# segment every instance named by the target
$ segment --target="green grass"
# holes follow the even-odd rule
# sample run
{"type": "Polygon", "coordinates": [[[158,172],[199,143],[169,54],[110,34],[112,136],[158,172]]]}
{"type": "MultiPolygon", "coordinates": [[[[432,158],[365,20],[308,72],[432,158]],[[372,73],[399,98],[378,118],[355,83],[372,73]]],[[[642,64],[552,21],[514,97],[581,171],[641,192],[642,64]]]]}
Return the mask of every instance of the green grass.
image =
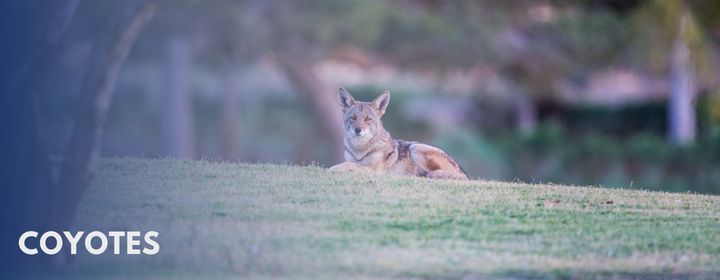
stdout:
{"type": "Polygon", "coordinates": [[[720,276],[720,197],[704,195],[482,181],[461,182],[360,174],[335,174],[318,167],[213,163],[202,161],[127,159],[106,159],[101,162],[99,173],[83,198],[77,219],[77,229],[160,231],[160,253],[155,256],[78,256],[67,275],[100,276],[218,278],[422,278],[592,278],[681,277],[712,278],[720,276]]]}

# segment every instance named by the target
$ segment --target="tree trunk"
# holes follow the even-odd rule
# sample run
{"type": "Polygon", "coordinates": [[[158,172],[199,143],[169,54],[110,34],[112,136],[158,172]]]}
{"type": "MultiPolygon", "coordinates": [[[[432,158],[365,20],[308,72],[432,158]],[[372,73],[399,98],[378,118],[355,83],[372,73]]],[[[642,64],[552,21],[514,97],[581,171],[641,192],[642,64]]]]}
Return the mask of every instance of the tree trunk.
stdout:
{"type": "Polygon", "coordinates": [[[167,87],[163,92],[165,96],[163,110],[163,127],[167,153],[171,157],[186,159],[191,159],[194,157],[193,124],[191,102],[188,89],[189,75],[191,60],[191,56],[187,40],[181,37],[177,37],[172,39],[168,42],[166,67],[164,71],[165,77],[164,83],[167,87]]]}
{"type": "Polygon", "coordinates": [[[233,161],[237,160],[238,140],[238,129],[239,105],[237,85],[235,79],[235,72],[231,70],[227,70],[223,78],[222,97],[222,117],[220,133],[223,159],[227,161],[233,161]]]}
{"type": "Polygon", "coordinates": [[[55,196],[58,206],[54,213],[53,228],[67,228],[74,214],[81,196],[89,183],[95,170],[95,166],[100,154],[100,142],[107,111],[109,107],[118,74],[130,50],[142,29],[154,14],[158,6],[156,2],[146,2],[130,14],[128,18],[123,20],[115,34],[107,43],[95,47],[90,67],[84,82],[81,99],[84,103],[77,115],[73,132],[64,157],[55,196]]]}
{"type": "Polygon", "coordinates": [[[528,136],[533,134],[536,130],[538,121],[537,118],[537,110],[533,99],[526,93],[519,93],[515,95],[514,100],[516,127],[519,133],[523,136],[528,136]]]}
{"type": "Polygon", "coordinates": [[[49,225],[49,214],[54,212],[54,196],[48,194],[56,182],[53,178],[48,139],[41,131],[43,126],[38,99],[47,94],[47,90],[56,89],[50,83],[51,78],[61,69],[57,66],[58,55],[62,50],[68,27],[79,5],[79,0],[51,1],[44,3],[52,12],[52,16],[32,18],[31,15],[24,15],[22,9],[3,12],[12,13],[23,20],[13,21],[17,28],[33,24],[46,27],[41,34],[44,44],[39,52],[31,52],[35,44],[28,38],[14,38],[12,46],[8,47],[7,53],[14,49],[20,51],[13,55],[20,58],[14,61],[4,61],[9,69],[17,70],[7,81],[3,79],[3,92],[0,102],[0,120],[6,133],[3,137],[3,143],[0,147],[2,157],[0,171],[3,189],[0,199],[5,211],[0,212],[4,228],[0,233],[0,255],[4,260],[11,261],[15,257],[16,247],[6,247],[17,239],[18,234],[30,228],[40,229],[49,225]]]}
{"type": "Polygon", "coordinates": [[[685,35],[687,31],[689,22],[691,20],[689,12],[685,11],[682,16],[680,24],[671,55],[671,72],[670,70],[671,91],[669,99],[668,112],[669,123],[668,127],[669,137],[671,142],[681,145],[686,145],[694,142],[696,135],[696,118],[693,100],[696,94],[697,87],[688,45],[685,35]]]}
{"type": "MultiPolygon", "coordinates": [[[[92,38],[96,44],[89,64],[78,69],[83,77],[83,84],[80,90],[82,104],[74,121],[73,132],[61,157],[62,162],[57,167],[51,159],[50,145],[60,140],[44,134],[43,127],[48,122],[41,117],[45,110],[40,101],[65,84],[52,82],[60,71],[65,71],[58,61],[65,45],[66,34],[81,0],[65,0],[30,4],[18,3],[5,13],[15,15],[15,20],[11,19],[12,24],[19,28],[37,25],[48,27],[38,31],[44,40],[33,40],[33,28],[28,28],[27,36],[17,36],[7,51],[14,58],[4,62],[15,74],[8,80],[2,80],[4,93],[0,105],[0,118],[7,133],[3,138],[1,178],[4,192],[0,197],[4,208],[2,212],[3,229],[0,233],[0,252],[9,269],[18,258],[17,239],[20,233],[30,229],[38,231],[66,229],[74,214],[78,201],[91,176],[92,164],[98,153],[98,143],[104,118],[118,71],[138,33],[157,7],[145,1],[125,1],[112,6],[118,16],[107,21],[113,28],[92,38]],[[50,7],[52,14],[46,17],[42,7],[50,7]]],[[[40,269],[55,258],[37,256],[33,259],[40,269]]]]}
{"type": "Polygon", "coordinates": [[[330,164],[334,164],[344,161],[343,156],[343,148],[342,117],[340,107],[336,100],[336,88],[330,87],[322,83],[315,73],[313,64],[287,54],[277,54],[276,58],[290,83],[295,87],[304,98],[312,111],[318,134],[322,141],[326,146],[329,154],[324,162],[330,164]]]}

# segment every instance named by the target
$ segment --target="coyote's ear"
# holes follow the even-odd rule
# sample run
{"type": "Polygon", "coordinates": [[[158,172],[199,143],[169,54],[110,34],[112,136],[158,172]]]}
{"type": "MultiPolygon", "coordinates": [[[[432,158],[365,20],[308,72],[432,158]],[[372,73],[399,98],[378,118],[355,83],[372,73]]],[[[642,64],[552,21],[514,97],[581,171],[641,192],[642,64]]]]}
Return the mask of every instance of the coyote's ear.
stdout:
{"type": "Polygon", "coordinates": [[[354,105],[355,101],[355,100],[348,91],[341,87],[338,91],[338,100],[343,109],[343,111],[354,105]]]}
{"type": "Polygon", "coordinates": [[[390,92],[386,89],[382,94],[373,100],[371,104],[374,109],[378,112],[380,116],[384,115],[385,112],[390,100],[390,92]]]}

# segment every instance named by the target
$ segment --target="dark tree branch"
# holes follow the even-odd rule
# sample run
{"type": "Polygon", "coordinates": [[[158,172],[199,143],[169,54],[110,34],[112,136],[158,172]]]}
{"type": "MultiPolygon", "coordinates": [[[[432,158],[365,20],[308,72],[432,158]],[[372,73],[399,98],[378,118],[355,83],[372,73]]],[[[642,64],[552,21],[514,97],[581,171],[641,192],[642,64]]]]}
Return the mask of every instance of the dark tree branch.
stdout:
{"type": "Polygon", "coordinates": [[[56,194],[57,206],[55,213],[56,218],[51,221],[57,227],[63,227],[68,225],[74,214],[81,196],[91,179],[100,150],[100,141],[106,116],[110,103],[118,74],[140,32],[153,16],[159,5],[156,1],[149,1],[144,3],[124,20],[113,37],[106,46],[96,47],[93,54],[93,60],[87,73],[82,91],[84,103],[77,115],[74,130],[65,153],[56,194]]]}

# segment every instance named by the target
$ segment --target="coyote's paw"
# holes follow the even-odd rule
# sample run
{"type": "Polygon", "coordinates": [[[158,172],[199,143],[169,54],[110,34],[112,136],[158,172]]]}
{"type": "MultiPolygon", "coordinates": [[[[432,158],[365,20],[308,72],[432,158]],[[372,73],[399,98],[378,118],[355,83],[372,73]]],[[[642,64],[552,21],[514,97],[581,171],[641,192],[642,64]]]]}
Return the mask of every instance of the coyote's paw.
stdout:
{"type": "Polygon", "coordinates": [[[328,169],[329,171],[334,172],[340,172],[345,170],[342,170],[343,168],[342,164],[338,164],[338,165],[333,166],[328,169]]]}
{"type": "Polygon", "coordinates": [[[356,163],[350,162],[345,162],[331,167],[330,169],[329,167],[329,171],[333,172],[337,172],[358,171],[367,171],[367,168],[363,166],[356,163]]]}

